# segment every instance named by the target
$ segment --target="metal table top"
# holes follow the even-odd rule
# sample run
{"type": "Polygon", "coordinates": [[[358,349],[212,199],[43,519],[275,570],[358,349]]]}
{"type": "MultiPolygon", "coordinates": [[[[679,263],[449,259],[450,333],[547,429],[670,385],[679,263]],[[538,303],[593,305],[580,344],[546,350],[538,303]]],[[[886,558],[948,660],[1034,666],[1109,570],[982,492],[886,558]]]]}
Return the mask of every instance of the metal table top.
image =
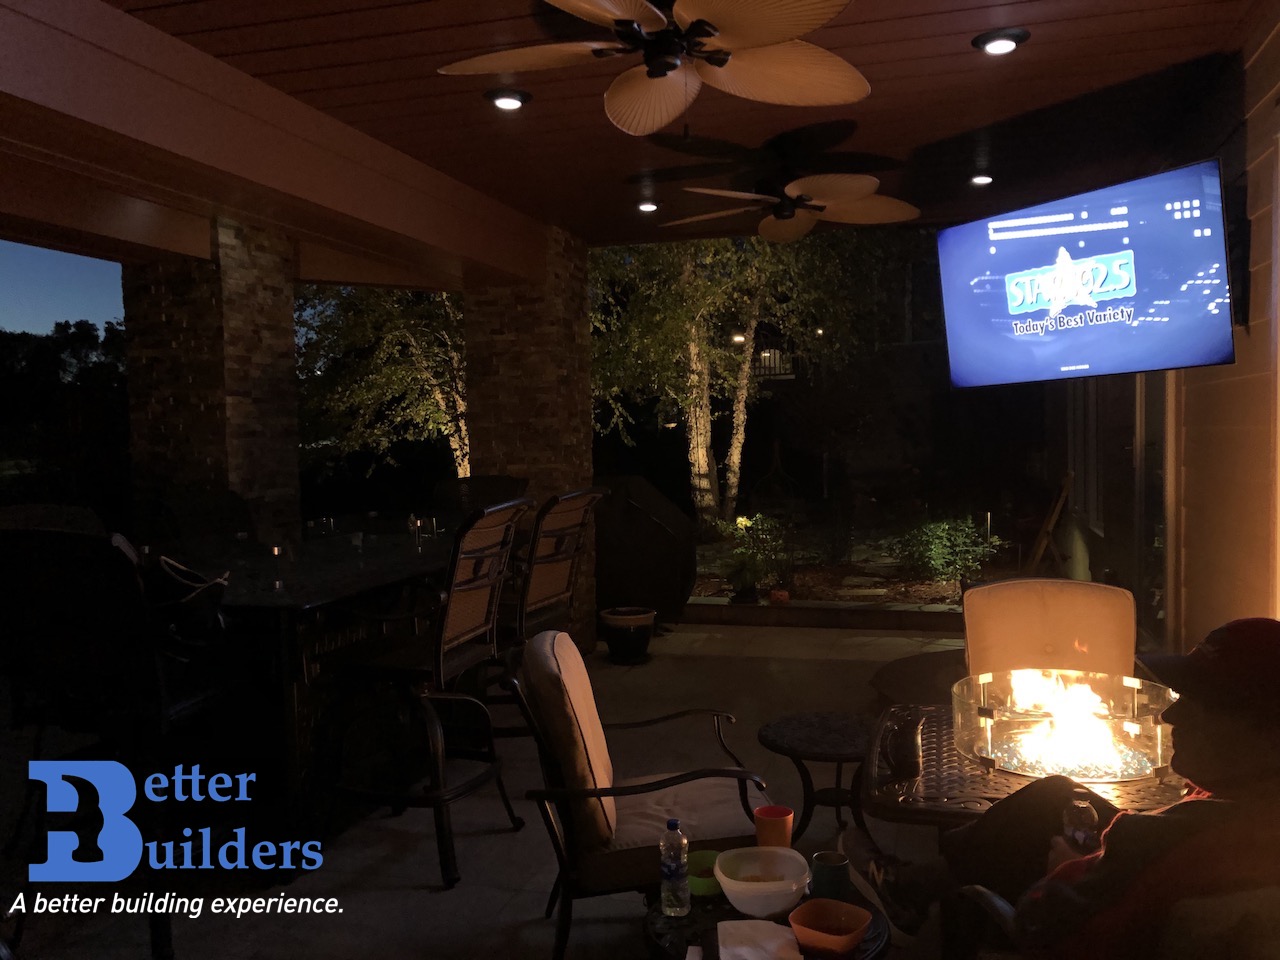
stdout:
{"type": "MultiPolygon", "coordinates": [[[[862,807],[865,814],[885,820],[948,827],[971,822],[997,801],[1028,784],[1033,778],[997,770],[990,772],[958,752],[954,742],[952,707],[948,706],[900,704],[887,709],[878,719],[864,764],[862,807]],[[891,772],[885,740],[888,733],[914,717],[922,718],[920,776],[904,779],[891,772]]],[[[1154,810],[1180,800],[1185,781],[1171,775],[1162,781],[1154,778],[1113,783],[1089,784],[1090,789],[1119,808],[1133,811],[1154,810]]]]}

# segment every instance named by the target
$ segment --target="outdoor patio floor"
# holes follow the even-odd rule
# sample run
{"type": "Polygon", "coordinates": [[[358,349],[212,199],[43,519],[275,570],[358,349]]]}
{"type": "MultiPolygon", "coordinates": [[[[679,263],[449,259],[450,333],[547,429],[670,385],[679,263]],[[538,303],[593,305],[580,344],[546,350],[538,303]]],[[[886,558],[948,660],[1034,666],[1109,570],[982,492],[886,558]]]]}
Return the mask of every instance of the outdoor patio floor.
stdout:
{"type": "MultiPolygon", "coordinates": [[[[391,960],[487,957],[548,959],[555,925],[542,915],[556,872],[553,852],[534,805],[522,797],[541,780],[531,739],[500,740],[506,783],[527,826],[511,834],[495,791],[490,788],[452,807],[462,881],[451,891],[441,889],[431,811],[413,809],[396,818],[381,810],[324,844],[324,865],[283,888],[288,895],[339,898],[343,913],[332,916],[210,916],[174,918],[174,946],[178,960],[265,960],[376,957],[391,960]]],[[[842,710],[872,714],[876,697],[867,682],[880,664],[903,656],[962,644],[961,639],[942,633],[892,633],[886,631],[687,625],[654,639],[649,663],[625,668],[607,662],[602,648],[587,659],[601,714],[606,721],[638,719],[694,706],[716,706],[739,718],[726,737],[748,766],[765,776],[773,800],[798,808],[802,790],[791,762],[757,745],[756,729],[780,714],[800,710],[842,710]]],[[[141,918],[103,915],[32,917],[28,923],[21,956],[27,960],[90,958],[139,960],[148,955],[147,925],[141,918]]],[[[644,960],[648,955],[643,933],[644,906],[638,893],[577,902],[569,947],[569,957],[644,960]]],[[[709,722],[675,736],[635,730],[611,736],[611,753],[619,777],[719,764],[709,722]]],[[[807,853],[835,846],[837,829],[832,809],[819,807],[798,848],[807,853]]],[[[835,767],[814,764],[816,785],[830,785],[835,767]]]]}

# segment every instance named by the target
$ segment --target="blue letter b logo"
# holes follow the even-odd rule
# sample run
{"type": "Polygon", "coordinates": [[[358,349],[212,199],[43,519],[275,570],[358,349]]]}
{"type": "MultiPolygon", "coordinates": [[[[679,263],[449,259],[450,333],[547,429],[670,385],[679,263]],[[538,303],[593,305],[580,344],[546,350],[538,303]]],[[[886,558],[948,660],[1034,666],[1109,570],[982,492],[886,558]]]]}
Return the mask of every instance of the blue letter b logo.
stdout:
{"type": "Polygon", "coordinates": [[[79,830],[49,830],[47,841],[48,851],[46,862],[29,865],[29,881],[119,881],[130,875],[140,863],[143,849],[142,836],[134,822],[125,815],[136,799],[136,788],[131,772],[123,765],[114,761],[29,761],[29,778],[47,784],[47,812],[88,814],[88,823],[79,830]],[[95,847],[101,857],[91,857],[95,847]]]}

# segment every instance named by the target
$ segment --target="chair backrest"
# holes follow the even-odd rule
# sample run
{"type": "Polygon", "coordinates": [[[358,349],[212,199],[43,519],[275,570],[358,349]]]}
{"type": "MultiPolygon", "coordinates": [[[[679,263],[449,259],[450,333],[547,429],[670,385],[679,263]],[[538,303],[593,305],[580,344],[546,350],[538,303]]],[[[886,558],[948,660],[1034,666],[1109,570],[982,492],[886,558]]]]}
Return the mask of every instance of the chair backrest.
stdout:
{"type": "Polygon", "coordinates": [[[530,482],[525,478],[500,475],[479,475],[442,479],[435,486],[433,492],[433,510],[443,528],[447,531],[457,529],[478,510],[522,497],[530,482]]]}
{"type": "Polygon", "coordinates": [[[1040,669],[1051,668],[1133,675],[1136,640],[1136,613],[1133,595],[1128,590],[1108,585],[1066,579],[1019,578],[976,586],[964,592],[963,603],[968,671],[970,675],[1027,668],[1040,669]]]}
{"type": "MultiPolygon", "coordinates": [[[[596,789],[613,786],[613,767],[591,685],[582,657],[568,633],[547,631],[532,638],[526,646],[518,677],[524,706],[536,739],[548,788],[596,789]]],[[[588,849],[609,843],[616,826],[616,807],[612,797],[579,801],[564,808],[571,823],[569,834],[572,843],[588,849]]]]}
{"type": "Polygon", "coordinates": [[[553,496],[539,509],[534,521],[517,612],[517,629],[520,639],[526,638],[531,615],[561,607],[566,615],[573,596],[579,563],[585,550],[593,507],[609,492],[605,488],[593,487],[553,496]]]}
{"type": "MultiPolygon", "coordinates": [[[[527,498],[485,507],[463,524],[455,539],[447,586],[447,603],[436,639],[438,681],[443,684],[459,672],[450,668],[451,655],[465,644],[478,641],[486,655],[496,655],[495,630],[497,610],[518,521],[535,504],[527,498]]],[[[455,660],[461,670],[477,661],[455,660]]]]}

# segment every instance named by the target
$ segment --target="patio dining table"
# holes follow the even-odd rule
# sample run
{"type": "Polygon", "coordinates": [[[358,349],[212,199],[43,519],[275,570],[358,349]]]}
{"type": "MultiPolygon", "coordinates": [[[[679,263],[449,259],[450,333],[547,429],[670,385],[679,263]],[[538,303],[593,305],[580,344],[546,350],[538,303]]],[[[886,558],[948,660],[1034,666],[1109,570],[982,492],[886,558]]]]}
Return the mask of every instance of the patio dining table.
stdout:
{"type": "Polygon", "coordinates": [[[358,547],[350,537],[333,536],[306,540],[293,547],[282,546],[276,554],[269,546],[230,543],[222,552],[207,546],[183,558],[183,562],[209,576],[229,573],[222,600],[240,667],[255,674],[272,689],[266,708],[280,734],[277,762],[282,769],[280,788],[288,805],[300,798],[311,748],[311,730],[324,701],[315,684],[322,674],[321,654],[368,638],[373,628],[354,625],[341,612],[374,591],[407,585],[445,572],[453,543],[447,538],[417,538],[405,533],[364,536],[358,547]]]}

